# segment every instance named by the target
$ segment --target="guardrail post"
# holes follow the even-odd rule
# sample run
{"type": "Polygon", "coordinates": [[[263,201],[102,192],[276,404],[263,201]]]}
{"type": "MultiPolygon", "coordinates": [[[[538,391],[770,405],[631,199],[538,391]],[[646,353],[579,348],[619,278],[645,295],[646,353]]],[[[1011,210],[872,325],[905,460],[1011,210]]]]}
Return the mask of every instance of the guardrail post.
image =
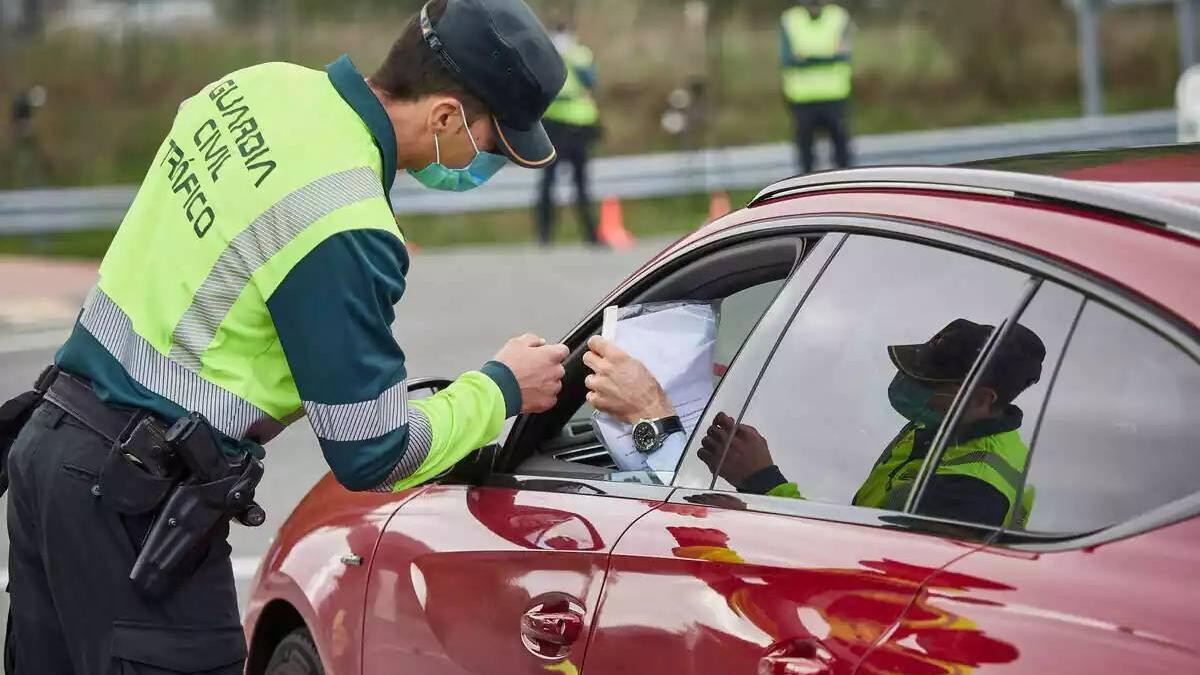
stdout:
{"type": "Polygon", "coordinates": [[[1103,87],[1101,67],[1102,59],[1099,43],[1098,28],[1098,0],[1078,0],[1076,9],[1077,19],[1077,38],[1079,46],[1079,53],[1083,114],[1088,117],[1097,117],[1103,115],[1103,87]]]}
{"type": "Polygon", "coordinates": [[[1179,35],[1179,47],[1180,69],[1181,73],[1191,66],[1197,63],[1197,0],[1177,0],[1176,4],[1179,35]]]}

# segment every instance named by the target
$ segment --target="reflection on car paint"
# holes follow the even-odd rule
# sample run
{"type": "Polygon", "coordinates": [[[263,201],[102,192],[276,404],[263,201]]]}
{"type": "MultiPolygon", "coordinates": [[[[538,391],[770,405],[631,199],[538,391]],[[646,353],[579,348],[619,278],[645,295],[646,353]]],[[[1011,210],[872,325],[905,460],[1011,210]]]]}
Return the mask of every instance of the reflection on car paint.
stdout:
{"type": "Polygon", "coordinates": [[[892,636],[874,650],[871,673],[967,673],[979,665],[1015,662],[1018,652],[1016,647],[983,634],[969,618],[927,605],[925,599],[930,590],[923,582],[933,576],[936,580],[934,590],[963,592],[973,588],[1004,589],[1002,585],[961,574],[935,575],[937,570],[885,559],[861,561],[862,569],[834,569],[790,570],[787,576],[773,574],[771,569],[738,570],[746,562],[729,545],[729,535],[717,529],[693,527],[667,527],[679,546],[672,550],[676,557],[722,563],[696,568],[695,575],[725,598],[731,611],[748,620],[777,641],[814,637],[834,653],[863,654],[879,642],[897,610],[903,611],[916,591],[917,599],[892,636]]]}

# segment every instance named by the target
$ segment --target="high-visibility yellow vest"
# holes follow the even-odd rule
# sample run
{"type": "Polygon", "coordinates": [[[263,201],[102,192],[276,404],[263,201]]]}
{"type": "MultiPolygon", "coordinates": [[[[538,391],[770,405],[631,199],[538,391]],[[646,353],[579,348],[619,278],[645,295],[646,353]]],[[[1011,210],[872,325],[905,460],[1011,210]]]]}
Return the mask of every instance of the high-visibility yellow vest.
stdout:
{"type": "Polygon", "coordinates": [[[583,83],[577,74],[577,70],[591,68],[594,62],[591,50],[582,45],[575,45],[561,53],[567,67],[567,78],[557,97],[547,110],[543,118],[551,121],[576,126],[595,126],[599,120],[598,107],[590,91],[583,83]]]}
{"type": "Polygon", "coordinates": [[[211,84],[183,104],[99,270],[99,284],[87,300],[79,321],[120,363],[135,382],[185,409],[203,413],[215,427],[232,438],[269,438],[302,413],[301,401],[265,302],[290,270],[322,241],[342,231],[372,227],[401,239],[385,194],[381,154],[357,113],[342,99],[325,72],[274,62],[239,71],[211,84]]]}
{"type": "MultiPolygon", "coordinates": [[[[782,16],[782,26],[796,58],[829,58],[837,54],[850,21],[849,12],[837,5],[826,5],[815,20],[807,8],[796,6],[785,11],[782,16]]],[[[852,66],[847,62],[837,62],[785,67],[783,71],[783,90],[788,101],[797,104],[844,100],[850,96],[852,85],[852,66]]]]}
{"type": "MultiPolygon", "coordinates": [[[[1026,484],[1018,508],[1014,509],[1014,503],[1023,483],[1029,451],[1017,432],[1013,430],[974,439],[945,449],[935,473],[939,476],[968,476],[983,481],[1005,496],[1009,506],[1005,518],[1005,525],[1024,527],[1027,523],[1035,497],[1035,487],[1026,484]]],[[[913,456],[916,428],[910,426],[887,448],[854,497],[852,503],[857,506],[900,511],[904,507],[924,458],[913,456]]],[[[784,483],[767,492],[772,496],[803,498],[796,483],[784,483]]]]}
{"type": "MultiPolygon", "coordinates": [[[[1003,494],[1009,506],[1004,523],[1013,523],[1014,504],[1022,482],[1029,451],[1016,430],[1012,430],[970,440],[960,444],[946,447],[934,474],[940,476],[968,476],[983,481],[1003,494]]],[[[898,440],[891,445],[880,462],[875,465],[853,500],[855,505],[893,510],[902,510],[924,458],[913,458],[916,428],[909,428],[898,440]]],[[[1019,519],[1027,518],[1029,509],[1032,505],[1033,493],[1031,488],[1026,490],[1019,519]]]]}

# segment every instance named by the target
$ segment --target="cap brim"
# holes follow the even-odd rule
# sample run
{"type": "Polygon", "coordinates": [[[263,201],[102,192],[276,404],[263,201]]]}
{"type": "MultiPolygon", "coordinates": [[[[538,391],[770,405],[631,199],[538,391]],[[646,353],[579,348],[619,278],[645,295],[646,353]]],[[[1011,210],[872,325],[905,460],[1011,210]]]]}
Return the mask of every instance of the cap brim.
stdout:
{"type": "Polygon", "coordinates": [[[534,169],[547,167],[557,159],[556,151],[544,127],[540,121],[527,130],[521,130],[505,125],[493,116],[493,124],[497,142],[497,150],[521,167],[534,169]]]}
{"type": "Polygon", "coordinates": [[[939,377],[932,376],[925,365],[927,361],[927,353],[930,349],[929,344],[922,344],[900,345],[887,346],[890,359],[896,368],[905,375],[916,380],[929,383],[948,383],[961,381],[960,379],[939,377]]]}

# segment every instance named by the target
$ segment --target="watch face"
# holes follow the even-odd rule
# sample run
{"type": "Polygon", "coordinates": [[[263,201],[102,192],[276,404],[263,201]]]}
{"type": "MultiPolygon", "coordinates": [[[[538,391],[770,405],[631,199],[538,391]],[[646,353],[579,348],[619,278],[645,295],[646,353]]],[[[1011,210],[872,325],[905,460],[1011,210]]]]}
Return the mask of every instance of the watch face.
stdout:
{"type": "Polygon", "coordinates": [[[635,448],[644,453],[654,449],[658,439],[658,434],[653,424],[649,422],[643,421],[636,424],[633,429],[632,438],[635,448]]]}

